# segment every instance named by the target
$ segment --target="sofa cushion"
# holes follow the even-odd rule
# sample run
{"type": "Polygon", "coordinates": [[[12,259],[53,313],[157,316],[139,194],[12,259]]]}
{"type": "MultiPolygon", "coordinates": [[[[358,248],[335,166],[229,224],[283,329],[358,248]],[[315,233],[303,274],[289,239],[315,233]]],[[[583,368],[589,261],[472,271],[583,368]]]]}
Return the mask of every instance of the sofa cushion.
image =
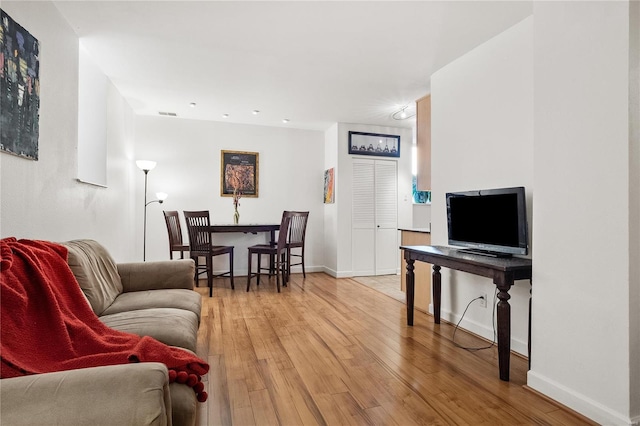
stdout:
{"type": "MultiPolygon", "coordinates": [[[[166,426],[173,411],[172,407],[175,402],[183,418],[189,419],[189,407],[193,404],[194,417],[196,409],[195,404],[196,394],[191,388],[182,384],[169,385],[167,368],[164,364],[155,362],[102,366],[30,375],[0,380],[0,392],[2,407],[0,414],[0,424],[16,426],[51,425],[106,425],[166,426]],[[176,398],[184,398],[186,401],[174,401],[174,388],[176,393],[176,398]]],[[[186,423],[176,423],[174,420],[173,425],[195,425],[193,421],[186,423]]]]}
{"type": "Polygon", "coordinates": [[[68,250],[68,257],[67,262],[76,278],[83,292],[87,298],[93,310],[97,315],[101,315],[113,302],[123,290],[122,284],[114,261],[105,248],[97,242],[92,240],[75,240],[62,243],[68,250]]]}
{"type": "Polygon", "coordinates": [[[102,315],[116,314],[122,312],[153,308],[176,308],[190,311],[196,314],[199,322],[201,310],[201,298],[200,294],[192,290],[178,289],[163,289],[161,290],[154,290],[138,291],[120,294],[110,306],[103,311],[102,315]]]}
{"type": "Polygon", "coordinates": [[[169,386],[171,397],[171,409],[172,425],[196,425],[197,401],[195,392],[189,387],[173,381],[169,386]]]}
{"type": "Polygon", "coordinates": [[[151,308],[100,316],[100,320],[109,327],[122,331],[139,335],[152,337],[168,345],[181,347],[195,352],[196,346],[198,326],[198,319],[195,313],[183,309],[167,308],[151,308]]]}

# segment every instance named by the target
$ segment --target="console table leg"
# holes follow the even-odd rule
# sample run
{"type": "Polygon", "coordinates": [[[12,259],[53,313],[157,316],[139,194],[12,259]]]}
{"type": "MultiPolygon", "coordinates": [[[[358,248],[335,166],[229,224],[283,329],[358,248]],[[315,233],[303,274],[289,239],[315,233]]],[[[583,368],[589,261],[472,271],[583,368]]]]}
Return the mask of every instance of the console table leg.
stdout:
{"type": "Polygon", "coordinates": [[[437,265],[433,265],[432,281],[433,291],[433,303],[434,319],[434,323],[440,324],[441,298],[441,272],[440,274],[441,267],[437,265]]]}
{"type": "MultiPolygon", "coordinates": [[[[530,288],[529,306],[528,319],[528,368],[530,371],[531,367],[531,320],[532,298],[532,288],[530,288]]],[[[532,282],[530,280],[531,284],[532,286],[532,282]]]]}
{"type": "Polygon", "coordinates": [[[409,326],[413,326],[414,302],[415,285],[414,264],[415,260],[411,259],[406,259],[406,296],[407,318],[407,323],[409,326]]]}
{"type": "Polygon", "coordinates": [[[510,362],[510,339],[511,333],[510,326],[511,314],[510,316],[511,308],[509,302],[510,296],[508,292],[511,285],[504,283],[496,283],[498,290],[497,319],[498,352],[499,362],[499,375],[501,380],[505,381],[509,381],[510,362]]]}

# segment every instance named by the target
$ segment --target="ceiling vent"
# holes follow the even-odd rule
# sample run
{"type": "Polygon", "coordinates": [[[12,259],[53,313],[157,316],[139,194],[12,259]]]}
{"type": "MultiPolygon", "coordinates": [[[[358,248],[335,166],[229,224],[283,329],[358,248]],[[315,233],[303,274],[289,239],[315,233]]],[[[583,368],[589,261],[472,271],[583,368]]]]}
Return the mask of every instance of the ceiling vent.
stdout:
{"type": "Polygon", "coordinates": [[[166,116],[177,117],[177,114],[173,112],[161,112],[163,111],[159,112],[159,115],[166,116]]]}

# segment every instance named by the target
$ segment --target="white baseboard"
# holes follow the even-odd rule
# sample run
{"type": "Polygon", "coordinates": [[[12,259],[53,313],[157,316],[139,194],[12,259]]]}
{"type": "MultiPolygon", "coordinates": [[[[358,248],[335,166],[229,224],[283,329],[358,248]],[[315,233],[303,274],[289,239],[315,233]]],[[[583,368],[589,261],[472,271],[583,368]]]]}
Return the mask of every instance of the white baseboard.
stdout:
{"type": "Polygon", "coordinates": [[[527,373],[527,386],[587,417],[600,424],[607,425],[616,425],[637,426],[640,422],[640,417],[631,418],[599,403],[583,395],[531,370],[527,373]]]}
{"type": "Polygon", "coordinates": [[[353,276],[353,275],[352,271],[338,271],[331,269],[327,267],[322,267],[320,271],[317,272],[323,272],[335,278],[349,278],[353,276]]]}
{"type": "MultiPolygon", "coordinates": [[[[305,272],[308,273],[320,272],[324,272],[325,268],[324,267],[316,266],[305,266],[305,272]]],[[[300,266],[294,266],[291,271],[293,273],[302,273],[302,267],[300,266]]]]}

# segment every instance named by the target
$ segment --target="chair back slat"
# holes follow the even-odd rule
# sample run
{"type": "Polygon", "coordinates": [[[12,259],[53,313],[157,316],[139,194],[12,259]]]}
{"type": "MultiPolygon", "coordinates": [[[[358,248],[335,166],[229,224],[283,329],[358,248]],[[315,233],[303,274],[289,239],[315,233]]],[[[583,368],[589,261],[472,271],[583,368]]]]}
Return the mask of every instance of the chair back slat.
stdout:
{"type": "Polygon", "coordinates": [[[288,237],[287,242],[289,244],[304,244],[306,229],[307,222],[309,213],[308,211],[303,212],[295,211],[285,211],[283,215],[291,218],[288,237]]]}
{"type": "Polygon", "coordinates": [[[184,211],[185,221],[187,226],[189,237],[190,252],[209,252],[211,248],[211,237],[209,229],[210,224],[208,211],[184,211]]]}
{"type": "Polygon", "coordinates": [[[172,248],[183,245],[182,233],[180,224],[179,215],[177,211],[163,211],[167,228],[170,246],[172,248]]]}
{"type": "Polygon", "coordinates": [[[290,226],[291,218],[285,215],[283,215],[280,226],[277,244],[277,252],[278,254],[285,249],[287,242],[287,231],[290,226]]]}

